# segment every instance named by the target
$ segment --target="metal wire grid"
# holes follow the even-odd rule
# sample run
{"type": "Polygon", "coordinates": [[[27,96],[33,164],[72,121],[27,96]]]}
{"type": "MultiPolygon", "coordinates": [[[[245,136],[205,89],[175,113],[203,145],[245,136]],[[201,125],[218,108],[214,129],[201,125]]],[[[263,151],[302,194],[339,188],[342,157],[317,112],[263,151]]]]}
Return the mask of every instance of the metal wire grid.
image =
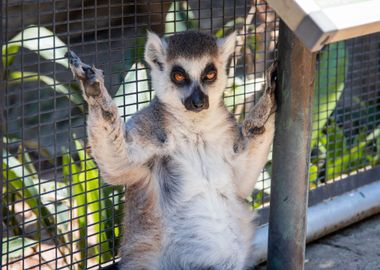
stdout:
{"type": "Polygon", "coordinates": [[[78,88],[64,65],[65,61],[61,51],[68,47],[79,54],[83,60],[105,70],[107,86],[119,103],[124,118],[147,103],[153,95],[142,57],[147,28],[162,34],[193,28],[222,36],[234,30],[239,30],[240,47],[230,69],[232,82],[226,94],[230,107],[237,116],[244,114],[245,108],[244,100],[262,87],[263,72],[272,60],[277,26],[274,14],[262,3],[254,3],[254,10],[249,1],[202,1],[176,2],[164,1],[134,2],[118,1],[76,2],[58,1],[2,1],[2,39],[9,44],[3,55],[4,65],[2,74],[6,79],[2,82],[5,119],[2,123],[3,159],[5,163],[2,200],[2,269],[32,269],[97,268],[100,263],[115,262],[117,249],[120,239],[120,222],[123,191],[119,188],[112,188],[102,183],[86,149],[84,112],[85,104],[77,100],[78,88]],[[11,40],[17,33],[22,33],[18,40],[11,40]],[[22,45],[14,51],[12,45],[22,45]]]}
{"type": "Polygon", "coordinates": [[[379,180],[376,176],[380,148],[379,129],[380,61],[380,34],[374,34],[330,45],[319,54],[318,69],[316,80],[314,109],[313,114],[313,148],[311,158],[310,181],[310,188],[316,191],[310,203],[314,204],[332,195],[337,195],[371,181],[379,180]]]}
{"type": "MultiPolygon", "coordinates": [[[[2,1],[2,39],[6,42],[31,24],[51,29],[50,37],[58,36],[65,45],[53,43],[53,56],[49,60],[37,55],[50,49],[37,48],[37,52],[25,49],[18,51],[12,64],[4,66],[3,77],[21,70],[20,76],[8,77],[2,83],[5,109],[3,158],[8,164],[3,184],[2,211],[3,218],[2,229],[3,248],[2,265],[4,269],[49,267],[54,269],[75,268],[97,268],[100,262],[116,262],[116,248],[121,237],[114,228],[118,227],[122,202],[122,190],[104,185],[97,176],[97,171],[90,162],[85,143],[85,125],[81,103],[68,102],[76,95],[77,87],[73,84],[66,68],[56,63],[63,60],[56,49],[69,47],[76,52],[87,62],[93,63],[105,70],[106,82],[112,95],[118,99],[122,114],[125,118],[150,100],[153,94],[142,58],[142,54],[147,28],[159,33],[174,32],[192,28],[211,33],[224,35],[233,30],[239,31],[242,49],[238,49],[230,71],[231,84],[225,96],[228,105],[238,118],[244,114],[248,102],[256,100],[254,93],[262,87],[263,72],[274,58],[273,52],[277,34],[277,19],[265,4],[254,2],[255,10],[249,1],[191,1],[187,2],[153,1],[145,2],[98,1],[94,4],[89,2],[51,1],[24,2],[2,1]],[[39,198],[44,202],[31,207],[26,198],[39,198]],[[105,218],[98,222],[86,217],[97,214],[105,218]],[[42,75],[56,79],[48,84],[41,79],[42,75]],[[29,185],[12,185],[28,179],[32,179],[29,185]],[[19,239],[14,236],[23,236],[16,249],[11,249],[19,239]],[[66,93],[58,90],[63,85],[70,90],[66,93]],[[99,203],[98,211],[92,207],[96,202],[95,197],[99,203]],[[37,194],[27,194],[32,187],[36,190],[37,194]],[[84,182],[72,182],[76,176],[84,182]],[[62,161],[70,155],[69,163],[62,161]],[[11,163],[16,157],[20,163],[11,163]],[[78,203],[80,197],[84,197],[82,204],[78,203]],[[92,198],[84,194],[99,195],[92,198]],[[79,147],[75,141],[84,142],[79,147]],[[34,71],[37,75],[25,73],[34,71]],[[12,175],[12,170],[20,174],[12,175]],[[60,230],[66,226],[67,231],[60,230]],[[66,218],[58,219],[65,214],[66,218]],[[81,185],[82,190],[76,190],[81,185]]],[[[317,191],[360,171],[369,170],[377,165],[378,147],[377,134],[371,135],[378,125],[379,53],[379,34],[329,46],[320,54],[317,78],[319,85],[316,90],[315,129],[317,135],[312,157],[312,164],[317,166],[311,172],[311,188],[317,191]],[[328,162],[326,156],[335,161],[343,156],[346,145],[355,147],[364,144],[363,152],[375,158],[367,162],[353,150],[353,154],[348,155],[349,165],[328,162]],[[343,89],[338,77],[339,65],[344,65],[343,89]],[[330,87],[323,93],[325,80],[330,87]],[[355,138],[366,136],[363,142],[355,138]],[[324,65],[324,54],[328,60],[324,65]]],[[[270,178],[268,172],[260,177],[255,195],[255,206],[259,208],[266,206],[269,198],[270,178]]],[[[39,39],[43,34],[40,28],[36,35],[29,38],[22,37],[24,43],[39,39]]],[[[9,49],[5,54],[5,63],[14,56],[9,49]]],[[[270,163],[266,169],[270,173],[270,163]]]]}

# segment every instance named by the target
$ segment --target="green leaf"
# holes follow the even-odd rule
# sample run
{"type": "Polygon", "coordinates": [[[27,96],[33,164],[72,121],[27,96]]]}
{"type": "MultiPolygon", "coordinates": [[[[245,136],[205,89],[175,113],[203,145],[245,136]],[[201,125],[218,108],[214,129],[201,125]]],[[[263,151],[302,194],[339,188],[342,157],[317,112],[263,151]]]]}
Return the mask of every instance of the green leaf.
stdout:
{"type": "Polygon", "coordinates": [[[314,183],[315,183],[318,178],[318,167],[315,165],[311,164],[309,168],[309,182],[314,183]]]}
{"type": "Polygon", "coordinates": [[[313,108],[312,141],[311,145],[313,148],[316,144],[320,130],[324,127],[331,114],[335,109],[337,103],[343,91],[347,67],[347,56],[345,44],[344,42],[339,42],[328,45],[325,50],[320,53],[320,64],[315,77],[314,91],[315,92],[313,108]]]}
{"type": "Polygon", "coordinates": [[[218,38],[222,38],[224,37],[224,33],[231,29],[232,29],[238,24],[244,24],[245,22],[245,18],[241,17],[238,17],[234,19],[229,21],[221,28],[215,33],[215,36],[218,38]]]}
{"type": "Polygon", "coordinates": [[[26,237],[18,236],[13,236],[8,238],[4,237],[2,240],[2,261],[5,262],[9,261],[16,258],[21,257],[23,254],[23,250],[29,247],[36,247],[38,243],[38,242],[32,239],[26,237]]]}
{"type": "Polygon", "coordinates": [[[76,92],[70,92],[68,88],[58,81],[57,81],[50,77],[33,72],[28,72],[12,71],[8,76],[8,80],[10,84],[20,83],[25,82],[32,82],[41,81],[51,88],[53,90],[59,93],[63,94],[72,102],[76,105],[84,112],[83,102],[84,103],[82,96],[76,92]]]}
{"type": "Polygon", "coordinates": [[[171,5],[166,16],[165,25],[165,34],[169,35],[178,32],[180,32],[192,29],[197,29],[198,25],[190,6],[187,1],[174,1],[171,5]]]}
{"type": "Polygon", "coordinates": [[[264,196],[264,194],[263,190],[260,190],[256,195],[253,200],[253,208],[255,209],[259,208],[263,205],[262,201],[264,196]]]}
{"type": "Polygon", "coordinates": [[[2,170],[3,176],[9,188],[25,201],[29,206],[35,215],[40,219],[42,224],[46,229],[49,234],[59,246],[66,244],[63,236],[57,236],[55,232],[57,227],[56,222],[54,218],[54,214],[44,205],[41,199],[38,188],[39,184],[35,184],[34,180],[29,176],[31,174],[23,164],[19,162],[16,158],[7,153],[8,152],[3,151],[3,159],[2,170]]]}
{"type": "Polygon", "coordinates": [[[8,66],[12,64],[17,53],[21,47],[28,49],[36,53],[45,59],[53,61],[68,68],[68,62],[64,54],[68,51],[66,44],[61,41],[55,34],[46,28],[37,26],[31,25],[18,34],[14,37],[6,44],[2,46],[2,61],[4,66],[8,66]]]}
{"type": "Polygon", "coordinates": [[[37,173],[37,171],[29,154],[27,151],[23,151],[23,148],[21,143],[18,148],[17,154],[17,158],[27,169],[32,175],[36,175],[37,173]]]}
{"type": "Polygon", "coordinates": [[[343,130],[334,122],[333,121],[328,125],[327,130],[327,134],[326,153],[327,161],[333,160],[337,158],[335,157],[341,156],[346,152],[347,148],[343,130]]]}
{"type": "Polygon", "coordinates": [[[132,115],[144,106],[146,106],[151,99],[153,93],[150,90],[147,73],[146,69],[142,63],[136,63],[138,64],[133,64],[131,68],[128,72],[122,84],[117,91],[113,99],[117,106],[119,111],[119,115],[123,116],[132,115]]]}
{"type": "Polygon", "coordinates": [[[77,219],[79,230],[79,239],[78,243],[81,257],[81,262],[80,269],[84,269],[87,267],[86,260],[88,252],[87,248],[88,244],[87,225],[87,217],[86,196],[85,192],[82,187],[82,184],[79,179],[80,170],[77,166],[74,161],[69,154],[64,154],[62,158],[63,175],[64,175],[66,179],[71,179],[70,183],[72,195],[72,199],[77,207],[71,209],[73,219],[77,219]]]}
{"type": "Polygon", "coordinates": [[[98,169],[94,161],[87,156],[83,147],[79,140],[75,140],[76,149],[80,159],[81,169],[80,173],[78,175],[78,180],[81,184],[82,189],[85,195],[86,205],[90,211],[87,211],[87,218],[93,222],[91,224],[87,223],[88,226],[93,226],[99,244],[95,246],[96,255],[99,262],[104,262],[110,260],[112,257],[111,247],[109,245],[110,240],[107,236],[107,232],[106,221],[112,217],[107,217],[106,207],[105,206],[103,190],[102,188],[98,169]]]}
{"type": "Polygon", "coordinates": [[[38,191],[34,183],[33,179],[29,176],[31,173],[14,157],[4,151],[3,152],[3,175],[5,180],[9,185],[13,189],[20,194],[34,211],[36,211],[37,216],[39,216],[39,206],[42,205],[38,191]]]}
{"type": "MultiPolygon", "coordinates": [[[[341,152],[335,151],[331,147],[329,151],[333,152],[333,154],[328,153],[328,157],[326,165],[327,170],[326,173],[326,179],[328,180],[333,179],[340,176],[357,170],[369,165],[373,163],[372,157],[367,154],[369,150],[368,146],[369,142],[379,135],[380,131],[376,129],[368,135],[363,132],[357,135],[353,144],[349,148],[345,142],[341,145],[341,134],[333,138],[330,144],[338,147],[342,147],[343,150],[341,152]]],[[[342,129],[339,133],[343,133],[342,129]]]]}

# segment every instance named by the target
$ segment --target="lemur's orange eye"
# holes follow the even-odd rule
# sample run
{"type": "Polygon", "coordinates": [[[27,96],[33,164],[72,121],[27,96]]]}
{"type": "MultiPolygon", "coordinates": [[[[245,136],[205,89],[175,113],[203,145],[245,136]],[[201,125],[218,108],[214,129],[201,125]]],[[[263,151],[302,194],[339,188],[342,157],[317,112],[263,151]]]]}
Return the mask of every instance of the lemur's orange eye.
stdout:
{"type": "Polygon", "coordinates": [[[216,72],[214,71],[209,71],[206,75],[207,80],[214,80],[216,77],[216,72]]]}
{"type": "Polygon", "coordinates": [[[174,77],[177,82],[181,82],[185,80],[185,76],[182,74],[177,72],[177,73],[174,74],[174,77]]]}

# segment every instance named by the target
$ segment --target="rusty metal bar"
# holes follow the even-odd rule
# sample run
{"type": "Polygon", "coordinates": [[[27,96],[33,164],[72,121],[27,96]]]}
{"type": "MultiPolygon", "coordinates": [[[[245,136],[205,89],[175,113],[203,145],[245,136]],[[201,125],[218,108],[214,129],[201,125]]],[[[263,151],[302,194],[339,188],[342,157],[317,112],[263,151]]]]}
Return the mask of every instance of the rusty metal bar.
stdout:
{"type": "Polygon", "coordinates": [[[268,262],[268,270],[298,270],[303,269],[305,252],[306,232],[306,220],[308,193],[308,170],[310,155],[311,123],[312,110],[313,82],[315,70],[315,54],[311,53],[281,20],[280,25],[278,53],[279,53],[278,82],[277,93],[278,109],[276,117],[276,127],[273,150],[273,160],[269,223],[268,262]]]}

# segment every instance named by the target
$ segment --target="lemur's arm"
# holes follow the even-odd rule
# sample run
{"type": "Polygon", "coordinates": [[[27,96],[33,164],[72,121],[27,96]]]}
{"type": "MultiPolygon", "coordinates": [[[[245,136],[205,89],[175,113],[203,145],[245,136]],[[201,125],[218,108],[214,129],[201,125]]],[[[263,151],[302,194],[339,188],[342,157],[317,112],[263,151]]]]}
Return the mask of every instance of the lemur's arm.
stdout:
{"type": "Polygon", "coordinates": [[[242,136],[241,141],[241,148],[238,152],[235,160],[238,167],[236,171],[237,177],[235,177],[239,196],[245,198],[250,195],[254,188],[261,171],[266,164],[273,140],[275,127],[275,113],[276,109],[275,92],[275,73],[277,65],[276,62],[268,69],[267,76],[266,89],[256,105],[251,108],[242,124],[241,129],[242,136]]]}
{"type": "Polygon", "coordinates": [[[92,155],[97,163],[106,181],[111,184],[131,184],[143,178],[148,169],[146,164],[154,154],[158,151],[157,145],[151,144],[145,139],[141,137],[133,128],[127,132],[124,123],[120,117],[116,106],[104,85],[104,78],[103,71],[82,63],[78,56],[70,51],[67,55],[70,63],[70,67],[75,77],[80,80],[83,90],[83,96],[88,104],[88,111],[87,130],[89,143],[92,155]]]}

